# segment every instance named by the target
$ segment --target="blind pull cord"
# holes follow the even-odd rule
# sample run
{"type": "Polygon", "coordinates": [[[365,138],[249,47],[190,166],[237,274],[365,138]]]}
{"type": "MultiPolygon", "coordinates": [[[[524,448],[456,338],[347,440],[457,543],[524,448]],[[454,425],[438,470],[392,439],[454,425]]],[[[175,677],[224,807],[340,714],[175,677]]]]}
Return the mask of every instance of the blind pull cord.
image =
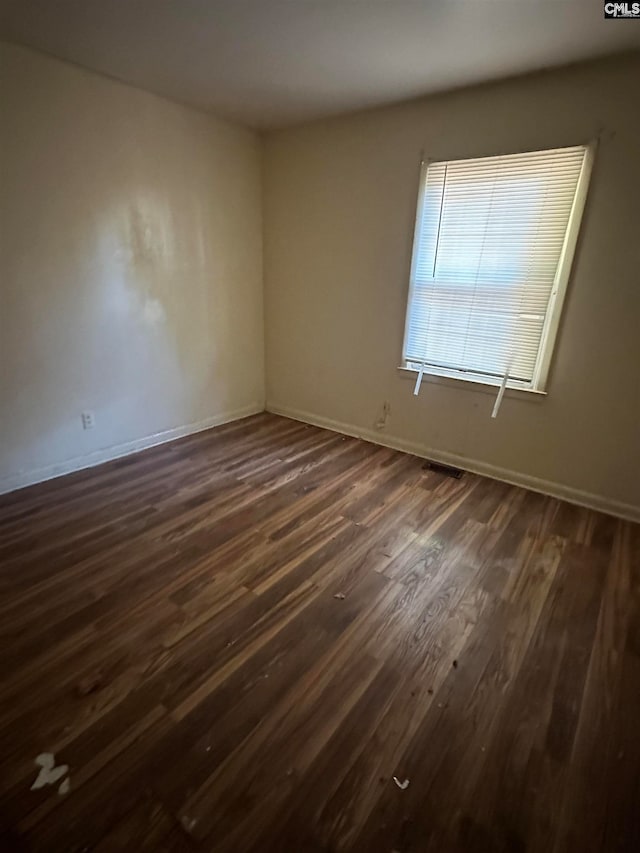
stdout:
{"type": "Polygon", "coordinates": [[[413,392],[414,396],[418,396],[420,389],[422,381],[425,368],[425,360],[423,360],[420,367],[413,392]]]}
{"type": "Polygon", "coordinates": [[[497,418],[498,414],[499,413],[509,377],[509,371],[510,373],[512,359],[510,358],[497,395],[492,412],[491,417],[493,419],[497,418]]]}
{"type": "MultiPolygon", "coordinates": [[[[438,222],[438,228],[436,238],[436,244],[434,253],[432,276],[435,280],[438,250],[444,205],[445,196],[447,185],[448,164],[446,163],[444,173],[442,195],[441,194],[438,222]]],[[[427,341],[425,342],[424,357],[421,363],[414,389],[413,395],[418,396],[420,390],[425,368],[427,358],[428,340],[428,328],[427,331],[427,341]]],[[[424,157],[421,164],[424,168],[424,157]]]]}
{"type": "Polygon", "coordinates": [[[491,417],[493,419],[497,418],[502,402],[508,378],[508,371],[504,376],[499,389],[492,412],[491,417]]]}

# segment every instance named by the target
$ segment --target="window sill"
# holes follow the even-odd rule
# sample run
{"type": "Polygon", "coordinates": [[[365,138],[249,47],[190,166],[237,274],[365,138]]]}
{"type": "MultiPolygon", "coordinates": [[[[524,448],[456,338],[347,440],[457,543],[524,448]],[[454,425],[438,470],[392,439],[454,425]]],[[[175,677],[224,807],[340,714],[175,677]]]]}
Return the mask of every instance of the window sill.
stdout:
{"type": "MultiPolygon", "coordinates": [[[[501,384],[500,380],[491,378],[481,379],[474,377],[453,376],[425,369],[422,379],[423,383],[433,383],[454,388],[470,390],[495,396],[501,384]]],[[[524,387],[520,387],[507,385],[505,393],[510,397],[520,397],[531,400],[542,400],[547,396],[547,392],[524,387]]],[[[410,380],[415,383],[419,371],[409,367],[399,366],[396,371],[401,378],[410,380]]]]}

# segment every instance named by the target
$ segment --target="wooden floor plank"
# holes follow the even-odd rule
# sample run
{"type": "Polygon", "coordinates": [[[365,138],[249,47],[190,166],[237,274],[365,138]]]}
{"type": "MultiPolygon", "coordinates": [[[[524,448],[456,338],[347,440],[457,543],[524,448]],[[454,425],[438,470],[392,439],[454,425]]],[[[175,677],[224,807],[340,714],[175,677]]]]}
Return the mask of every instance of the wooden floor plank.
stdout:
{"type": "Polygon", "coordinates": [[[640,847],[640,526],[468,473],[458,481],[427,469],[417,457],[264,413],[0,498],[0,812],[1,850],[110,850],[400,853],[630,851],[640,847]],[[50,752],[68,768],[61,781],[33,790],[37,755],[50,752]]]}

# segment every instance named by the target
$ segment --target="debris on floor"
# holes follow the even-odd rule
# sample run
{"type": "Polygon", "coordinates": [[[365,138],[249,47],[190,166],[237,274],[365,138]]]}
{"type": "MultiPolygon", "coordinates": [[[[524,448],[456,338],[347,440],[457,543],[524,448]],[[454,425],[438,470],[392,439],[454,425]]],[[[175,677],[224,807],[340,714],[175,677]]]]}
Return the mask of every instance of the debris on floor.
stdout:
{"type": "Polygon", "coordinates": [[[459,660],[455,659],[453,661],[453,668],[457,668],[458,666],[458,661],[459,660]]]}
{"type": "Polygon", "coordinates": [[[346,596],[345,595],[345,594],[340,592],[333,595],[334,598],[340,600],[344,600],[346,596]]]}
{"type": "Polygon", "coordinates": [[[36,757],[34,763],[41,768],[37,777],[31,786],[31,790],[37,790],[47,785],[52,785],[64,777],[68,770],[68,765],[55,766],[55,756],[51,753],[42,753],[36,757]]]}
{"type": "Polygon", "coordinates": [[[396,786],[402,790],[406,790],[410,784],[410,780],[409,779],[405,779],[401,782],[396,776],[393,776],[393,781],[395,782],[396,786]]]}
{"type": "Polygon", "coordinates": [[[197,819],[192,819],[185,815],[183,815],[180,820],[182,827],[190,834],[197,824],[197,819]]]}
{"type": "Polygon", "coordinates": [[[70,781],[70,777],[67,777],[60,785],[58,789],[58,795],[63,796],[69,793],[71,788],[70,781]]]}

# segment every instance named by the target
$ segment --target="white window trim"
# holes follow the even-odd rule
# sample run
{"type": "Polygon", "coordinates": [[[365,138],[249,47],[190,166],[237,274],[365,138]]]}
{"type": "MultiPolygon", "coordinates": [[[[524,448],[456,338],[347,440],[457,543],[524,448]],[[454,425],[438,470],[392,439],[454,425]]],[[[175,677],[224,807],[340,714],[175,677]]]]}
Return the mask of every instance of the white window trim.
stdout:
{"type": "MultiPolygon", "coordinates": [[[[498,390],[503,380],[496,377],[480,377],[476,374],[461,375],[462,373],[434,367],[429,369],[425,366],[423,375],[422,384],[431,382],[441,384],[460,389],[461,387],[494,395],[494,390],[498,390]]],[[[543,398],[547,396],[548,391],[535,389],[528,384],[514,380],[510,380],[507,387],[507,397],[517,396],[523,394],[528,397],[543,398]]],[[[414,367],[403,365],[396,368],[398,377],[410,380],[415,384],[419,370],[414,367]]]]}
{"type": "MultiPolygon", "coordinates": [[[[546,388],[564,303],[568,286],[593,167],[597,142],[586,143],[576,143],[584,146],[586,151],[577,186],[543,329],[534,376],[531,383],[509,379],[505,388],[546,396],[546,388]]],[[[402,363],[398,369],[401,374],[413,377],[420,371],[415,362],[405,358],[417,258],[418,239],[425,193],[423,189],[426,184],[426,174],[431,162],[440,162],[443,158],[422,160],[421,166],[412,249],[412,254],[402,352],[402,363]]],[[[442,368],[425,364],[423,370],[425,379],[427,375],[495,387],[500,387],[502,378],[452,369],[442,368]]],[[[515,154],[524,152],[510,152],[515,154]]]]}

